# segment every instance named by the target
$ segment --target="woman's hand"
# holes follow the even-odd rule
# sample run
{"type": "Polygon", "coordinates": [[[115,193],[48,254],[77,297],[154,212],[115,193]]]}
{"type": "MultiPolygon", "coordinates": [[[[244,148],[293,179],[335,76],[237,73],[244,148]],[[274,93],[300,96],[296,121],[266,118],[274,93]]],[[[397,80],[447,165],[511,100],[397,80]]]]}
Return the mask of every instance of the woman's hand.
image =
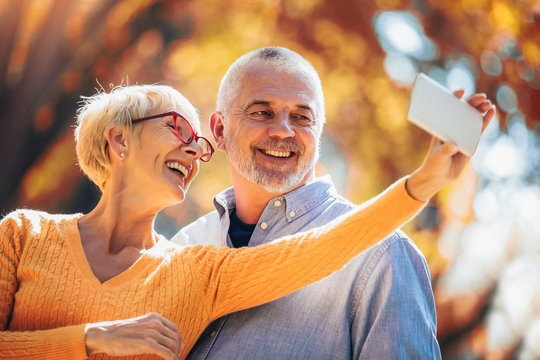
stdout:
{"type": "MultiPolygon", "coordinates": [[[[455,145],[449,142],[444,142],[434,137],[431,142],[430,148],[422,166],[411,175],[407,181],[406,186],[410,195],[417,200],[426,201],[447,184],[457,179],[468,162],[470,158],[459,151],[455,145]]],[[[483,122],[482,133],[496,113],[495,106],[487,99],[485,94],[475,94],[467,99],[467,102],[483,114],[483,122]]],[[[464,90],[454,91],[454,95],[459,98],[463,96],[464,90]]]]}
{"type": "Polygon", "coordinates": [[[183,346],[183,342],[177,326],[171,321],[156,313],[149,313],[143,316],[122,320],[101,322],[88,324],[86,327],[86,345],[88,356],[97,353],[105,353],[112,356],[121,356],[145,354],[155,354],[167,360],[175,360],[179,358],[180,351],[183,346]]]}

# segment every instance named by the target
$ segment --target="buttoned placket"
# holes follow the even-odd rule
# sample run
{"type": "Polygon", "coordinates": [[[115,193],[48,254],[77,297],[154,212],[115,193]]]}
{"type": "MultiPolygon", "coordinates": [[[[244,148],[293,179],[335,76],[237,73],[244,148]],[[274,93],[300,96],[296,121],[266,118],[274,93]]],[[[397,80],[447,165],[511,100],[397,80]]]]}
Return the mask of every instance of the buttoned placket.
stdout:
{"type": "Polygon", "coordinates": [[[287,220],[285,210],[286,201],[282,196],[271,200],[265,208],[251,237],[249,246],[256,246],[268,241],[268,237],[273,240],[275,237],[275,226],[279,229],[282,227],[287,220]]]}

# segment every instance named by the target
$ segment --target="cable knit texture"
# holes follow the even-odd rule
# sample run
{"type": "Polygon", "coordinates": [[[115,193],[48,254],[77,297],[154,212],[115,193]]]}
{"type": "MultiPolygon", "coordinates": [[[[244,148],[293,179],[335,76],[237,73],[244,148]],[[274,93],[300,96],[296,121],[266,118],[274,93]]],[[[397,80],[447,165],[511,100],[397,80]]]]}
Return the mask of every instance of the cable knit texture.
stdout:
{"type": "MultiPolygon", "coordinates": [[[[259,305],[278,298],[324,277],[341,268],[358,253],[384,238],[414,215],[425,204],[408,197],[403,178],[378,197],[324,227],[257,247],[236,249],[197,246],[180,247],[162,238],[127,270],[103,284],[95,277],[85,256],[77,226],[79,215],[52,215],[42,212],[27,210],[18,210],[5,217],[0,224],[0,359],[65,359],[74,360],[87,358],[84,328],[87,323],[135,317],[151,312],[156,312],[175,322],[179,326],[185,345],[180,358],[185,357],[202,332],[211,321],[228,313],[259,305]]],[[[144,355],[130,358],[157,360],[157,356],[144,355]]],[[[91,357],[95,359],[110,358],[102,353],[91,357]]]]}

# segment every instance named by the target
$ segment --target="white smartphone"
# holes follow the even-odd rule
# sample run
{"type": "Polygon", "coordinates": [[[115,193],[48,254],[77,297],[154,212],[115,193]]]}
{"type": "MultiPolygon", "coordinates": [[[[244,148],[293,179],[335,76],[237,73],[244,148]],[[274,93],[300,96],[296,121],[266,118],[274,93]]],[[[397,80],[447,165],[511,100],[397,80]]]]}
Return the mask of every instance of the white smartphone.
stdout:
{"type": "Polygon", "coordinates": [[[443,141],[450,141],[454,143],[462,153],[468,156],[473,154],[480,138],[483,122],[482,114],[466,102],[457,98],[447,89],[425,74],[419,73],[416,78],[411,94],[408,112],[408,119],[415,124],[443,141]]]}

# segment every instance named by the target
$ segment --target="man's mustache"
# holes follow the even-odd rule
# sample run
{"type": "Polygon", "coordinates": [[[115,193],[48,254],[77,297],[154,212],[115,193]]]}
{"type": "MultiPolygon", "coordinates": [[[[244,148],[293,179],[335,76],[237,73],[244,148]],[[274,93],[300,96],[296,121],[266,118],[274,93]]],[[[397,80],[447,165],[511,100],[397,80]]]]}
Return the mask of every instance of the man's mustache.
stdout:
{"type": "Polygon", "coordinates": [[[257,148],[270,148],[274,149],[290,151],[294,152],[301,155],[304,151],[305,147],[300,144],[294,139],[279,139],[281,140],[273,139],[268,139],[267,141],[259,142],[252,144],[252,147],[257,148]]]}

